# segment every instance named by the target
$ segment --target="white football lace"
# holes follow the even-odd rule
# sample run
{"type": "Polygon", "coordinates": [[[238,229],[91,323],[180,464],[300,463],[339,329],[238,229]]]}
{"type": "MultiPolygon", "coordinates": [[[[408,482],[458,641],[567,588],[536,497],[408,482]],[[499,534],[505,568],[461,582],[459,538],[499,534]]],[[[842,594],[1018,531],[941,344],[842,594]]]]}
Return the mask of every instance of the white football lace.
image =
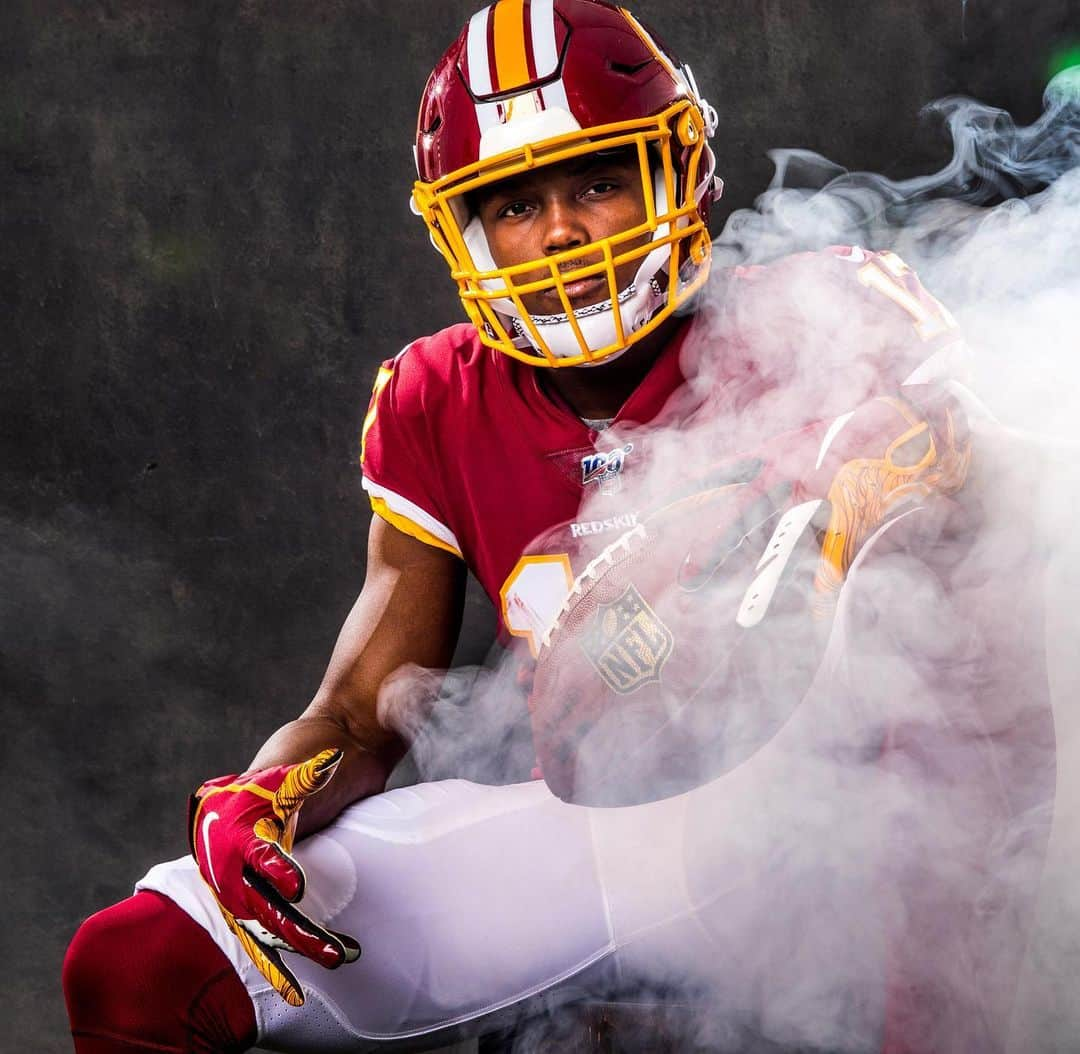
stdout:
{"type": "Polygon", "coordinates": [[[551,636],[560,626],[564,617],[572,607],[574,602],[583,594],[586,585],[599,575],[601,571],[613,565],[617,557],[628,554],[634,541],[639,539],[643,541],[648,537],[644,524],[638,524],[611,543],[596,557],[586,565],[582,572],[578,575],[561,607],[541,638],[541,648],[550,647],[551,636]]]}

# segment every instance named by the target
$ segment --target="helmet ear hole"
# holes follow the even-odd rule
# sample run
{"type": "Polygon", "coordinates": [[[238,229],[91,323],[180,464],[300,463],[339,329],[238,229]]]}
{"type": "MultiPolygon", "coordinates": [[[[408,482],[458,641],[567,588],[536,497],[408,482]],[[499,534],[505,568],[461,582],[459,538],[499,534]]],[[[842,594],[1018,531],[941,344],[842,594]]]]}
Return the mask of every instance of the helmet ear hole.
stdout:
{"type": "Polygon", "coordinates": [[[676,136],[680,144],[685,147],[694,146],[699,140],[704,130],[699,111],[695,108],[688,108],[679,118],[676,125],[676,136]]]}
{"type": "Polygon", "coordinates": [[[691,261],[696,265],[701,265],[710,257],[711,244],[707,230],[700,232],[695,236],[691,243],[689,252],[691,261]]]}

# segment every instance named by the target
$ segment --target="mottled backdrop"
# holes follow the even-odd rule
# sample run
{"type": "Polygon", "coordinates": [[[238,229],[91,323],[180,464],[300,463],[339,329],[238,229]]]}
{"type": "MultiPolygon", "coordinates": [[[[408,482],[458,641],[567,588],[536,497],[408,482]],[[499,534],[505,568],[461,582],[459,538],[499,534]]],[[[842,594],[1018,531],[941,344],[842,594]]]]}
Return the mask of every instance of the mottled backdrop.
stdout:
{"type": "MultiPolygon", "coordinates": [[[[0,747],[6,791],[2,937],[6,1000],[0,1050],[27,1053],[69,1049],[58,981],[62,950],[81,918],[124,894],[152,861],[183,852],[186,793],[203,778],[242,767],[267,733],[302,708],[317,683],[338,626],[362,581],[367,515],[356,468],[359,425],[378,360],[461,314],[442,266],[407,207],[415,106],[429,68],[474,7],[470,0],[225,0],[181,4],[159,0],[5,0],[0,11],[0,682],[7,729],[0,747]]],[[[965,92],[1033,119],[1054,53],[1080,39],[1074,0],[887,0],[881,2],[644,0],[635,7],[690,64],[721,117],[717,150],[728,193],[718,218],[753,201],[772,173],[764,151],[775,146],[809,146],[848,166],[906,175],[936,167],[948,153],[942,129],[919,123],[920,106],[944,93],[965,92]]],[[[484,600],[471,595],[463,657],[482,656],[493,620],[484,600]]]]}

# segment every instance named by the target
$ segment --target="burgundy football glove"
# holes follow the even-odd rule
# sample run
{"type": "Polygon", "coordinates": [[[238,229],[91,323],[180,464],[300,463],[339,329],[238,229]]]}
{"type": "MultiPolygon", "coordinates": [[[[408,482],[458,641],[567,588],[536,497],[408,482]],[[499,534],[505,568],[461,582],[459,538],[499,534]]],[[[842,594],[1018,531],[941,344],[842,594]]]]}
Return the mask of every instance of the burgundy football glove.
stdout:
{"type": "MultiPolygon", "coordinates": [[[[713,493],[730,495],[710,530],[693,540],[678,579],[681,588],[693,590],[710,581],[720,568],[760,556],[758,568],[765,580],[779,573],[791,544],[809,526],[816,530],[821,555],[814,576],[815,608],[820,615],[829,614],[854,558],[870,535],[900,509],[948,498],[960,491],[966,479],[971,459],[971,442],[963,412],[948,392],[910,386],[903,397],[879,397],[834,420],[818,422],[771,439],[752,454],[718,466],[693,485],[713,493]]],[[[740,626],[757,624],[768,605],[767,601],[752,612],[750,603],[739,615],[740,626]]],[[[763,582],[767,592],[775,583],[763,582]]]]}
{"type": "Polygon", "coordinates": [[[358,959],[361,950],[354,938],[323,928],[296,907],[305,892],[305,873],[291,854],[298,812],[305,799],[322,788],[333,775],[342,756],[341,750],[326,750],[301,764],[280,766],[206,781],[190,799],[189,832],[193,856],[227,923],[261,973],[290,1005],[301,1006],[305,1000],[298,980],[281,959],[281,950],[294,951],[330,969],[358,959]]]}

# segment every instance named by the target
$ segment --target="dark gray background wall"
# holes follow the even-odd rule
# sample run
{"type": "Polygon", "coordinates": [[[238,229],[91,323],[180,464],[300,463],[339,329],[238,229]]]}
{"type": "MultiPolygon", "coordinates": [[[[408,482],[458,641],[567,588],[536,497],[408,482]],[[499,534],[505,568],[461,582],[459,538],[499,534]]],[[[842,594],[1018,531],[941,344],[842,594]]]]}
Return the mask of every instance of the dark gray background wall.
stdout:
{"type": "MultiPolygon", "coordinates": [[[[6,728],[0,749],[7,793],[2,958],[8,979],[0,1051],[68,1050],[58,979],[62,950],[81,918],[125,894],[150,863],[184,851],[185,795],[204,778],[243,767],[264,736],[303,707],[318,681],[338,626],[362,581],[367,514],[356,467],[359,427],[377,363],[411,339],[461,315],[443,267],[407,206],[416,102],[429,68],[475,6],[471,0],[226,0],[185,4],[162,0],[6,0],[0,14],[0,688],[6,728]]],[[[938,166],[947,148],[940,129],[919,125],[918,108],[942,94],[965,91],[1028,120],[1036,116],[1052,53],[1080,40],[1076,0],[730,1],[635,4],[692,66],[721,119],[717,150],[729,192],[720,214],[750,204],[769,179],[768,147],[809,146],[848,166],[905,175],[938,166]]],[[[462,657],[482,656],[492,620],[484,601],[473,596],[462,657]]]]}

